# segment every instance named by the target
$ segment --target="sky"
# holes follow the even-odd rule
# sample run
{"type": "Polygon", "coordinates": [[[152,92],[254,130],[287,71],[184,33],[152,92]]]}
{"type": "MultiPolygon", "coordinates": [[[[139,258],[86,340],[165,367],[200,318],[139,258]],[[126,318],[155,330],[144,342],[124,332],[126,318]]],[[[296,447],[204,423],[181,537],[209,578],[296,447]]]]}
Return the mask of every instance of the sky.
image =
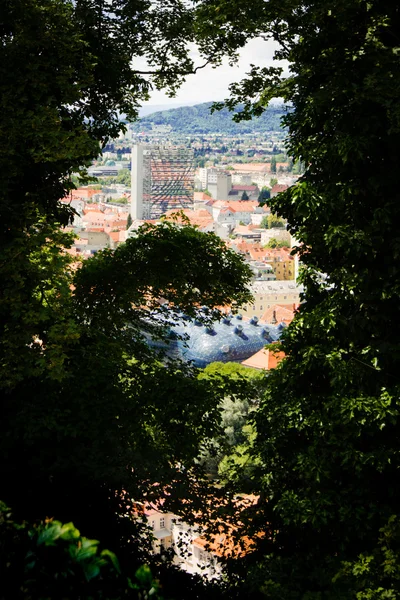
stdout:
{"type": "MultiPolygon", "coordinates": [[[[277,44],[273,41],[264,41],[260,39],[250,40],[241,51],[239,63],[231,68],[226,60],[220,67],[214,69],[209,66],[188,77],[175,98],[169,98],[163,92],[154,91],[149,102],[145,103],[143,107],[143,114],[153,107],[157,110],[161,107],[166,108],[172,108],[184,105],[190,105],[210,101],[218,101],[227,98],[229,94],[228,87],[230,83],[243,79],[251,63],[261,67],[273,65],[273,53],[277,48],[277,44]]],[[[275,65],[280,64],[275,61],[275,65]]]]}

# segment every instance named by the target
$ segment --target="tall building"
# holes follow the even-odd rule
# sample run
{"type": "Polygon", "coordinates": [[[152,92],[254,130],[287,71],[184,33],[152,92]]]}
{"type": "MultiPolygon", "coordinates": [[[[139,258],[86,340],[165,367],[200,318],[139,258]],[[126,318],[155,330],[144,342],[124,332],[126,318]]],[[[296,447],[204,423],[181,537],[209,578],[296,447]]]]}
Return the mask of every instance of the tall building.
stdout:
{"type": "Polygon", "coordinates": [[[200,168],[198,171],[199,178],[203,190],[207,189],[210,193],[213,199],[224,200],[229,200],[229,193],[232,188],[232,178],[229,172],[211,167],[206,168],[200,168]]]}
{"type": "Polygon", "coordinates": [[[132,151],[131,188],[131,213],[132,219],[157,219],[168,211],[192,208],[194,200],[194,153],[192,149],[151,145],[134,145],[132,151]]]}
{"type": "Polygon", "coordinates": [[[213,199],[222,200],[229,200],[229,193],[232,189],[232,185],[231,174],[225,171],[217,170],[210,170],[208,177],[207,188],[211,194],[213,199]]]}

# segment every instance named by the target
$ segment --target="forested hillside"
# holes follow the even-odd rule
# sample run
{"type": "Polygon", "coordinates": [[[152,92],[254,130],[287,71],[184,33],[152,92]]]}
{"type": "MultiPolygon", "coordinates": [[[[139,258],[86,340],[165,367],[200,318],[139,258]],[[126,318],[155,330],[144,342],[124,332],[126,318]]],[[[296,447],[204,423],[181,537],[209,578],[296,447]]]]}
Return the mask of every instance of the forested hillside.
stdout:
{"type": "MultiPolygon", "coordinates": [[[[233,121],[233,114],[226,108],[211,114],[212,101],[192,106],[187,106],[153,113],[144,117],[138,122],[133,125],[134,131],[151,130],[151,126],[170,126],[174,132],[181,133],[227,133],[225,134],[277,131],[281,130],[281,118],[291,109],[286,105],[271,105],[261,116],[248,121],[237,122],[233,121]]],[[[233,113],[241,112],[240,106],[233,113]]]]}

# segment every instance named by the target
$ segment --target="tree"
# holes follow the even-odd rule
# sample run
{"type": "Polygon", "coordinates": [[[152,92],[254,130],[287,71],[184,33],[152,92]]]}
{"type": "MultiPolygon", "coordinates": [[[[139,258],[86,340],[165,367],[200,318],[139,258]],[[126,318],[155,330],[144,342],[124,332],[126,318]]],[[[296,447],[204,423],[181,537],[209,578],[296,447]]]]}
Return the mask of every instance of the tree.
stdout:
{"type": "Polygon", "coordinates": [[[126,229],[128,230],[132,224],[132,217],[130,212],[128,213],[127,224],[126,229]]]}
{"type": "Polygon", "coordinates": [[[267,186],[263,186],[261,190],[259,195],[258,200],[261,205],[266,203],[264,202],[270,198],[270,190],[267,186]]]}
{"type": "MultiPolygon", "coordinates": [[[[115,138],[127,126],[120,118],[120,113],[135,120],[141,102],[147,99],[152,88],[167,87],[172,94],[188,74],[197,68],[190,55],[189,41],[193,36],[193,7],[179,0],[174,0],[167,6],[161,1],[139,0],[133,4],[120,0],[113,0],[104,4],[103,0],[42,0],[4,0],[2,8],[1,36],[4,41],[1,47],[1,129],[7,137],[7,150],[2,150],[0,158],[1,224],[4,235],[11,235],[10,225],[14,227],[30,222],[29,206],[65,224],[71,216],[71,208],[58,202],[73,188],[72,173],[83,173],[92,160],[96,158],[109,138],[115,138]],[[147,62],[150,67],[142,69],[138,66],[139,57],[147,62]]],[[[202,60],[217,61],[225,51],[232,54],[228,44],[220,39],[198,45],[202,60]]]]}
{"type": "Polygon", "coordinates": [[[249,200],[249,197],[247,193],[245,192],[247,191],[243,191],[241,198],[242,202],[243,201],[249,200]]]}
{"type": "MultiPolygon", "coordinates": [[[[135,527],[130,518],[128,494],[136,500],[157,491],[153,484],[173,483],[182,489],[173,496],[189,497],[198,473],[192,464],[201,444],[217,423],[220,391],[198,380],[192,368],[171,362],[166,365],[149,350],[143,333],[167,336],[167,328],[142,309],[149,303],[160,311],[151,294],[157,290],[175,306],[193,314],[198,305],[226,304],[223,277],[239,303],[248,293],[242,288],[250,273],[237,262],[232,262],[218,240],[211,236],[201,237],[182,227],[176,235],[167,226],[147,231],[117,251],[100,253],[77,270],[67,251],[73,239],[59,227],[67,224],[73,215],[67,195],[74,188],[73,173],[86,181],[85,168],[98,156],[108,139],[116,137],[127,126],[120,119],[121,113],[135,119],[140,102],[146,99],[151,87],[169,87],[171,94],[187,74],[196,68],[190,57],[194,10],[178,0],[168,3],[83,0],[72,2],[65,0],[7,0],[2,4],[0,64],[1,96],[0,128],[7,143],[0,152],[0,202],[1,222],[0,359],[2,482],[5,501],[15,509],[17,517],[33,519],[54,516],[65,522],[72,520],[91,537],[102,538],[109,547],[122,549],[121,563],[136,562],[142,550],[133,544],[135,527]],[[218,270],[216,292],[191,278],[195,270],[211,284],[213,265],[218,270]],[[168,456],[167,445],[178,437],[182,455],[168,456]],[[169,266],[180,264],[182,276],[190,278],[181,285],[169,266]],[[195,267],[185,254],[189,248],[201,259],[195,267]],[[138,68],[138,57],[148,62],[149,68],[138,68]],[[240,276],[235,284],[228,265],[240,276]],[[182,432],[188,432],[187,445],[182,432]]],[[[212,42],[199,53],[217,58],[225,51],[212,42]]]]}
{"type": "Polygon", "coordinates": [[[95,600],[121,600],[125,598],[137,600],[150,596],[156,600],[161,600],[171,593],[176,597],[174,590],[180,595],[180,587],[184,587],[183,598],[189,596],[196,598],[208,597],[217,598],[225,597],[220,585],[213,593],[216,586],[205,583],[193,577],[188,577],[176,568],[171,570],[169,574],[156,557],[152,557],[151,565],[144,562],[137,568],[132,563],[124,573],[117,556],[108,549],[101,549],[99,541],[82,536],[79,530],[71,523],[64,524],[58,521],[50,520],[32,523],[17,521],[13,518],[12,512],[4,503],[0,502],[0,568],[2,587],[2,599],[7,600],[18,598],[51,598],[89,598],[95,600]]]}
{"type": "Polygon", "coordinates": [[[131,186],[131,172],[127,169],[121,169],[121,170],[118,174],[116,180],[117,183],[123,184],[129,187],[131,186]]]}
{"type": "Polygon", "coordinates": [[[277,171],[277,163],[276,158],[277,157],[273,156],[271,158],[270,168],[270,172],[272,173],[276,173],[277,171]]]}
{"type": "Polygon", "coordinates": [[[279,217],[275,214],[270,214],[265,216],[264,216],[262,220],[260,225],[261,227],[266,229],[275,228],[285,228],[286,224],[285,220],[283,218],[279,217]]]}
{"type": "MultiPolygon", "coordinates": [[[[156,85],[179,82],[192,67],[183,43],[187,33],[218,58],[227,47],[231,53],[251,37],[270,35],[280,44],[276,57],[290,62],[290,76],[284,79],[282,67],[251,68],[249,78],[232,87],[232,104],[244,103],[237,120],[260,114],[273,95],[292,102],[295,110],[286,116],[289,154],[305,168],[299,182],[271,201],[272,210],[287,220],[297,241],[307,299],[284,338],[285,361],[269,376],[269,386],[254,422],[253,454],[259,462],[251,484],[260,499],[247,523],[249,533],[257,531],[259,552],[235,564],[234,586],[243,579],[249,590],[272,598],[351,599],[360,590],[337,575],[361,556],[376,556],[379,532],[398,511],[399,415],[398,228],[400,207],[396,177],[400,137],[399,110],[398,6],[389,0],[365,2],[255,2],[248,6],[211,0],[196,7],[144,4],[132,16],[130,3],[6,2],[2,24],[2,116],[8,144],[0,164],[2,199],[2,282],[9,275],[2,301],[3,428],[1,439],[4,462],[1,483],[22,509],[37,510],[38,502],[26,503],[29,489],[41,494],[42,510],[62,499],[65,510],[85,509],[89,522],[93,499],[113,513],[126,514],[110,491],[126,483],[139,494],[156,473],[161,484],[172,478],[186,492],[188,472],[176,472],[178,463],[191,464],[201,436],[217,421],[215,391],[176,366],[166,370],[149,356],[134,318],[135,361],[129,362],[132,340],[125,316],[137,317],[129,292],[141,307],[156,290],[166,292],[171,302],[184,299],[192,312],[201,300],[192,280],[168,279],[165,256],[187,275],[195,266],[183,260],[185,245],[164,229],[116,256],[104,253],[73,278],[77,293],[72,297],[67,273],[55,273],[64,258],[56,249],[61,242],[39,225],[41,216],[66,222],[71,212],[57,202],[70,188],[70,176],[95,156],[106,137],[119,131],[117,112],[135,111],[135,99],[147,93],[149,81],[131,67],[132,54],[144,55],[155,69],[156,85]],[[125,286],[127,256],[139,259],[128,266],[144,289],[125,286]],[[81,505],[68,481],[82,483],[81,505]],[[191,421],[193,429],[180,448],[184,423],[191,421]],[[124,469],[133,451],[137,470],[124,469]],[[96,467],[96,485],[86,492],[93,480],[92,462],[96,467]],[[101,443],[91,444],[97,431],[102,431],[101,443]],[[177,412],[166,400],[178,397],[177,412]],[[155,462],[141,459],[148,448],[155,462]],[[43,235],[40,245],[34,246],[35,237],[43,235]],[[157,270],[148,269],[156,258],[157,270]],[[43,477],[32,482],[35,471],[43,477]],[[52,488],[55,462],[57,478],[52,488]]],[[[211,251],[201,263],[202,280],[210,261],[225,274],[225,262],[213,262],[211,251]]],[[[225,296],[200,286],[208,301],[223,301],[225,296]]],[[[373,583],[384,589],[379,569],[373,583]]]]}
{"type": "Polygon", "coordinates": [[[271,188],[275,186],[278,182],[279,181],[275,178],[271,178],[269,183],[270,187],[271,188]]]}
{"type": "MultiPolygon", "coordinates": [[[[150,350],[147,338],[168,339],[170,325],[182,313],[199,318],[196,307],[225,305],[229,298],[241,303],[250,297],[245,285],[252,274],[238,255],[226,248],[223,242],[213,235],[204,234],[186,225],[180,227],[164,221],[161,225],[147,227],[114,251],[106,250],[85,261],[76,272],[66,267],[65,261],[72,261],[49,246],[49,232],[41,231],[43,248],[38,248],[36,239],[32,240],[32,249],[26,260],[46,278],[46,286],[37,293],[36,312],[19,327],[9,319],[12,330],[4,339],[10,351],[5,364],[2,401],[1,450],[6,459],[1,469],[5,501],[26,518],[40,518],[50,514],[86,527],[90,536],[102,522],[102,537],[114,550],[120,536],[129,539],[133,525],[127,522],[125,505],[133,498],[138,501],[162,494],[169,488],[168,501],[180,503],[196,482],[194,462],[204,442],[218,430],[218,409],[223,387],[196,378],[196,371],[184,363],[163,360],[162,354],[150,350]],[[169,310],[159,304],[160,297],[169,302],[169,310]],[[25,494],[30,494],[29,507],[25,501],[25,494]],[[172,492],[175,484],[181,492],[172,492]]],[[[19,321],[19,305],[15,305],[15,321],[19,321]]]]}
{"type": "Polygon", "coordinates": [[[254,429],[249,425],[250,415],[256,408],[266,384],[265,378],[261,372],[236,363],[224,363],[216,362],[208,365],[200,374],[200,378],[208,379],[215,383],[222,382],[225,388],[225,396],[221,403],[221,430],[203,454],[202,458],[210,475],[216,478],[221,478],[226,482],[233,482],[240,487],[241,491],[246,491],[254,466],[250,453],[249,447],[254,436],[254,429]]]}
{"type": "MultiPolygon", "coordinates": [[[[292,0],[284,4],[275,2],[252,4],[251,11],[236,15],[237,3],[223,7],[226,31],[247,30],[253,36],[267,31],[281,45],[275,56],[290,62],[290,76],[285,78],[280,67],[252,68],[248,79],[232,86],[233,99],[227,103],[245,102],[242,118],[260,114],[270,97],[280,96],[293,103],[294,111],[283,118],[288,130],[287,152],[305,166],[298,183],[269,202],[273,211],[287,219],[292,234],[299,241],[298,254],[304,266],[302,278],[307,300],[290,326],[282,344],[288,358],[269,377],[270,386],[255,421],[257,436],[253,449],[260,460],[259,484],[253,487],[260,495],[259,511],[250,524],[255,529],[257,519],[270,525],[260,546],[259,564],[250,573],[249,581],[269,598],[354,598],[360,588],[336,576],[346,564],[355,564],[361,556],[373,556],[380,531],[398,511],[399,481],[396,475],[399,467],[399,386],[398,365],[400,332],[397,311],[399,279],[398,251],[400,240],[397,226],[400,208],[395,172],[399,157],[399,59],[397,51],[398,9],[391,2],[303,3],[292,0]]],[[[385,576],[381,571],[375,587],[386,589],[385,576]]],[[[210,4],[204,11],[213,20],[210,4]]]]}
{"type": "Polygon", "coordinates": [[[288,248],[289,246],[288,242],[286,241],[278,240],[275,238],[271,238],[265,246],[267,248],[273,248],[271,249],[278,248],[288,248]]]}

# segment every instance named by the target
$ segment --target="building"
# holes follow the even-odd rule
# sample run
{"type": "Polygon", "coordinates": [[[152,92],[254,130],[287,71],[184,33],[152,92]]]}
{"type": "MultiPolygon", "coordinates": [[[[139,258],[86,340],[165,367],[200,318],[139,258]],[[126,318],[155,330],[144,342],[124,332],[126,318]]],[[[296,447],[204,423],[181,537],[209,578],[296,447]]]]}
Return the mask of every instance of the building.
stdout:
{"type": "Polygon", "coordinates": [[[241,362],[248,358],[266,345],[278,341],[286,324],[267,324],[259,322],[258,318],[254,315],[249,319],[243,318],[241,314],[234,315],[228,314],[221,320],[206,324],[197,318],[193,320],[185,316],[178,322],[171,327],[168,342],[161,341],[148,336],[149,344],[154,348],[159,350],[170,358],[183,360],[191,363],[198,368],[204,368],[212,362],[241,362]]]}
{"type": "Polygon", "coordinates": [[[241,222],[245,224],[250,224],[252,214],[257,213],[264,215],[268,212],[269,208],[259,206],[258,200],[239,201],[241,200],[231,200],[227,201],[219,200],[208,206],[215,222],[222,223],[228,223],[234,226],[239,225],[241,222]]]}
{"type": "Polygon", "coordinates": [[[270,192],[271,199],[272,198],[276,196],[280,193],[285,191],[288,189],[288,185],[278,183],[273,186],[270,192]]]}
{"type": "MultiPolygon", "coordinates": [[[[162,505],[152,504],[144,507],[143,513],[152,532],[153,538],[153,552],[157,554],[166,551],[173,553],[173,563],[186,572],[198,575],[206,579],[211,580],[220,578],[223,573],[223,559],[230,558],[236,559],[255,550],[255,540],[245,536],[238,536],[238,529],[231,524],[221,521],[217,528],[213,527],[214,532],[207,535],[207,531],[202,527],[196,524],[190,525],[179,516],[164,509],[162,505]]],[[[256,504],[259,496],[247,495],[237,495],[234,500],[236,510],[245,512],[256,504]]]]}
{"type": "Polygon", "coordinates": [[[287,305],[280,305],[278,304],[266,309],[266,310],[262,316],[262,321],[273,324],[284,322],[287,326],[291,323],[300,305],[299,304],[287,305]]]}
{"type": "Polygon", "coordinates": [[[255,185],[235,184],[237,185],[233,185],[231,190],[229,193],[229,198],[233,200],[236,199],[241,200],[243,194],[246,193],[248,200],[258,200],[260,192],[259,186],[255,185]]]}
{"type": "Polygon", "coordinates": [[[193,150],[184,148],[154,145],[142,145],[138,144],[133,146],[132,153],[131,184],[131,215],[133,220],[146,220],[159,218],[169,210],[176,210],[193,208],[194,176],[193,150]]]}
{"type": "Polygon", "coordinates": [[[284,227],[279,228],[277,226],[276,228],[266,229],[261,230],[261,245],[267,245],[271,239],[275,239],[281,242],[287,242],[287,247],[291,247],[295,244],[292,242],[292,238],[288,230],[284,227]]]}
{"type": "Polygon", "coordinates": [[[225,171],[210,169],[208,174],[207,183],[207,188],[211,195],[213,199],[223,200],[227,200],[231,191],[232,185],[232,178],[230,173],[225,171]]]}
{"type": "Polygon", "coordinates": [[[277,280],[285,281],[295,280],[295,262],[294,258],[290,253],[290,249],[280,248],[272,248],[265,251],[265,259],[272,267],[277,280]]]}
{"type": "Polygon", "coordinates": [[[280,351],[274,351],[267,348],[264,348],[259,351],[244,361],[243,360],[242,365],[255,369],[268,371],[276,368],[278,364],[282,361],[285,356],[284,352],[280,351]]]}
{"type": "Polygon", "coordinates": [[[253,302],[246,305],[241,309],[243,315],[249,317],[255,316],[260,319],[265,314],[266,310],[277,304],[282,305],[287,305],[292,307],[295,303],[297,306],[300,302],[300,295],[303,291],[303,286],[296,285],[295,281],[254,281],[250,288],[254,298],[253,302]]]}

